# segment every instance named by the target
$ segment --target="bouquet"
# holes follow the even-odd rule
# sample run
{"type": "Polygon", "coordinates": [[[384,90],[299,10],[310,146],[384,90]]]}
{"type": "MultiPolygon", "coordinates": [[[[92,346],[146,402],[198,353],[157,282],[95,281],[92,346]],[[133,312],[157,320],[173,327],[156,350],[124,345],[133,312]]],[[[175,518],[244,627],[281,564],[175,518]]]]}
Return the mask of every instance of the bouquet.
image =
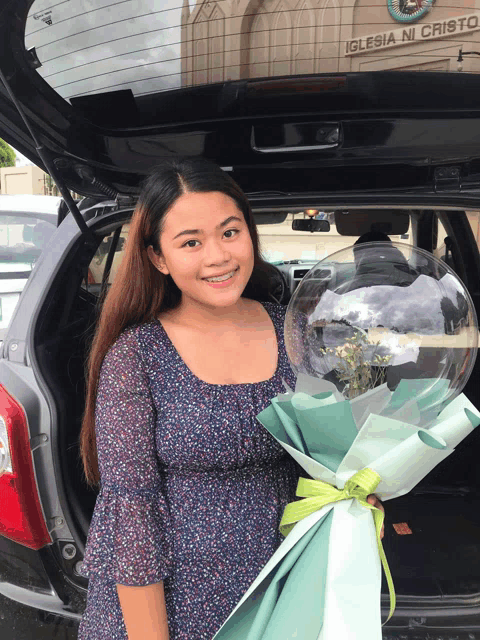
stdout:
{"type": "MultiPolygon", "coordinates": [[[[315,280],[315,267],[304,279],[289,303],[285,325],[287,353],[297,376],[295,391],[288,388],[256,417],[310,477],[298,480],[297,500],[287,505],[279,528],[286,537],[215,636],[214,640],[339,640],[382,640],[380,597],[382,564],[390,591],[390,617],[395,607],[394,585],[380,541],[383,513],[366,502],[372,492],[385,501],[407,494],[480,423],[480,413],[460,391],[468,378],[476,355],[478,332],[474,307],[462,283],[448,267],[425,252],[403,245],[374,243],[355,251],[356,272],[348,280],[333,284],[315,280]],[[421,290],[425,299],[426,277],[428,318],[421,317],[416,289],[421,290]],[[455,322],[445,317],[446,299],[457,303],[455,322]],[[389,261],[375,270],[381,255],[389,261]]],[[[352,250],[344,256],[335,254],[327,260],[347,263],[352,250]]]]}

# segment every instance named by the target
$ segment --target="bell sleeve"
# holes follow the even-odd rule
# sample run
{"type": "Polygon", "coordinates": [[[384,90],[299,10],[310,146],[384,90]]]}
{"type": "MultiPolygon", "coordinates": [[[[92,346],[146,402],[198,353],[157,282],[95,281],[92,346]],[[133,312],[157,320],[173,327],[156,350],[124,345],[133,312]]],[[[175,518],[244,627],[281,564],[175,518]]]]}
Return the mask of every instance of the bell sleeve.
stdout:
{"type": "Polygon", "coordinates": [[[95,413],[95,427],[100,475],[100,487],[88,535],[82,574],[88,577],[102,573],[108,576],[116,583],[132,586],[143,586],[160,582],[171,575],[172,553],[170,517],[157,455],[155,435],[156,415],[148,381],[134,329],[129,329],[121,335],[105,357],[100,374],[95,413]]]}

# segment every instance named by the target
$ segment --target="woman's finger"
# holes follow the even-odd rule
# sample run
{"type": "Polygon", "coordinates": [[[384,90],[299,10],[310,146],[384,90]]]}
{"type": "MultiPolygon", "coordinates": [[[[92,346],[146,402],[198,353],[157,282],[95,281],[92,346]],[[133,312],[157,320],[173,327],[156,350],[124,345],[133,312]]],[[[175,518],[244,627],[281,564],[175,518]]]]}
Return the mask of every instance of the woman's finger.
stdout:
{"type": "MultiPolygon", "coordinates": [[[[384,513],[385,513],[385,511],[383,505],[377,497],[376,495],[372,494],[367,497],[367,502],[373,506],[379,509],[384,513]]],[[[384,535],[384,525],[382,525],[381,533],[380,534],[380,538],[383,539],[384,535]]]]}
{"type": "Polygon", "coordinates": [[[385,512],[384,509],[383,505],[380,501],[375,494],[370,494],[367,498],[367,502],[373,506],[379,509],[383,512],[385,512]]]}

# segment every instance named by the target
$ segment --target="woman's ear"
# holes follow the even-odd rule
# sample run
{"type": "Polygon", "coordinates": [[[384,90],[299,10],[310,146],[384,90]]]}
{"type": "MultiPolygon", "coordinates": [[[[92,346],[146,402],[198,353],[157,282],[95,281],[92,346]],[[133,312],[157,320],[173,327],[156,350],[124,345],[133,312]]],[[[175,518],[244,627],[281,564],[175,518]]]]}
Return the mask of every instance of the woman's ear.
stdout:
{"type": "Polygon", "coordinates": [[[147,254],[149,259],[155,268],[165,275],[169,275],[169,271],[162,256],[157,254],[151,245],[147,247],[147,254]]]}

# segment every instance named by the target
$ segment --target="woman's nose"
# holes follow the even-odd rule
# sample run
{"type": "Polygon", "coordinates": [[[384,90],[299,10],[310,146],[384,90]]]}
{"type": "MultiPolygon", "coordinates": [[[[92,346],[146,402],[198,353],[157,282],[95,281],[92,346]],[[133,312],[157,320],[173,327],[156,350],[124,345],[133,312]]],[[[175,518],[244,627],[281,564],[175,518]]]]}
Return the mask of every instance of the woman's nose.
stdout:
{"type": "Polygon", "coordinates": [[[206,259],[207,263],[213,263],[217,264],[230,261],[230,252],[221,241],[214,239],[210,242],[206,244],[206,259]]]}

